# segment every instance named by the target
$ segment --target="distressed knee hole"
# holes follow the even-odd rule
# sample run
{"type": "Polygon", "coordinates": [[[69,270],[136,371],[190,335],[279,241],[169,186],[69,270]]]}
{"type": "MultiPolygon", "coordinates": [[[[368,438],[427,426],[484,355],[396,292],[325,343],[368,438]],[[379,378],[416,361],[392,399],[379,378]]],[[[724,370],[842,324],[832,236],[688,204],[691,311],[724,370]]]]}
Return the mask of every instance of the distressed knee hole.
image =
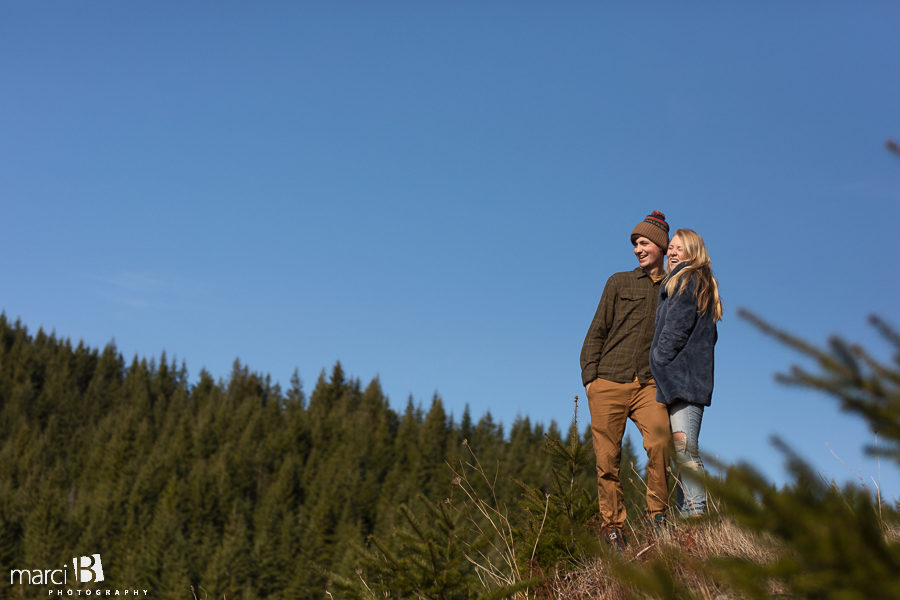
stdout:
{"type": "Polygon", "coordinates": [[[682,452],[686,451],[687,447],[687,440],[685,432],[673,432],[673,441],[676,452],[682,452]]]}
{"type": "Polygon", "coordinates": [[[688,469],[695,472],[699,472],[703,471],[703,466],[700,462],[693,460],[688,461],[679,465],[683,469],[688,469]]]}

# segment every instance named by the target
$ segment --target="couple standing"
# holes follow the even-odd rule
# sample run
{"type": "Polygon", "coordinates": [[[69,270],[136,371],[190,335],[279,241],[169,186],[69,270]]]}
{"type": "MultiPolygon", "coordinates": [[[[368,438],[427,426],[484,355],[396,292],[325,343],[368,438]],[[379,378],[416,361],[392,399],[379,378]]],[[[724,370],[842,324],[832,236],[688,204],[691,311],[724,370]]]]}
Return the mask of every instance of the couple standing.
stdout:
{"type": "Polygon", "coordinates": [[[622,439],[628,417],[640,430],[647,455],[647,515],[654,526],[665,526],[668,506],[668,466],[671,442],[677,467],[682,474],[677,483],[678,509],[683,516],[702,515],[706,509],[706,493],[698,478],[685,478],[683,472],[703,473],[698,447],[698,438],[704,407],[710,405],[713,386],[713,356],[717,335],[716,322],[722,318],[722,305],[704,242],[697,233],[689,229],[678,229],[669,241],[669,227],[663,214],[656,210],[634,228],[630,237],[640,266],[632,271],[616,273],[608,279],[581,352],[582,381],[586,388],[591,417],[592,440],[596,457],[600,514],[604,522],[604,540],[619,551],[626,546],[624,497],[619,475],[622,439]]]}

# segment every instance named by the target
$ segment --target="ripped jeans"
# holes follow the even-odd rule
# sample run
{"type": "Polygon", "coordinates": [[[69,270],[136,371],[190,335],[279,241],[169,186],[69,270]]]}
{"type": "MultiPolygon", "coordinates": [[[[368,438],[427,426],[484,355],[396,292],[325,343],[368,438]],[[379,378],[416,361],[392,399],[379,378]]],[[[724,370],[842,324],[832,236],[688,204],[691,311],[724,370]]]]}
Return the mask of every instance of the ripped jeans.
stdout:
{"type": "Polygon", "coordinates": [[[674,446],[674,457],[678,472],[676,483],[677,508],[683,517],[700,516],[706,512],[706,491],[702,483],[695,475],[703,476],[705,472],[699,452],[698,440],[704,408],[703,406],[681,402],[676,402],[668,407],[674,446]]]}

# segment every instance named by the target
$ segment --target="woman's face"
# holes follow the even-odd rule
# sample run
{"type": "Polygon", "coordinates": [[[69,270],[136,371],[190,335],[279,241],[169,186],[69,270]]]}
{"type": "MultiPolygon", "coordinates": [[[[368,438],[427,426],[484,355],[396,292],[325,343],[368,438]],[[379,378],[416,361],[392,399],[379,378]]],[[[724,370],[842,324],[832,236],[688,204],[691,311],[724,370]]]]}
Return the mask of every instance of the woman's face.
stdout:
{"type": "Polygon", "coordinates": [[[676,235],[670,241],[667,254],[667,259],[668,269],[671,271],[680,262],[686,258],[681,238],[676,235]]]}

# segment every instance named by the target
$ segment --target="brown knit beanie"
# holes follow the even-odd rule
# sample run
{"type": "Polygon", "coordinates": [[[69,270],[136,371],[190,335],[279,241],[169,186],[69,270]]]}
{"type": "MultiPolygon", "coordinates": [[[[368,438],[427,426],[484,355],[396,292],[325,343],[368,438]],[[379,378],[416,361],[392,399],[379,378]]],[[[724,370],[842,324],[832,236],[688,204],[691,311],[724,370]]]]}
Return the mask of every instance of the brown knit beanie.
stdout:
{"type": "Polygon", "coordinates": [[[636,238],[640,236],[644,236],[661,248],[664,253],[667,251],[669,240],[668,236],[669,230],[669,226],[665,219],[665,215],[659,211],[654,211],[649,215],[633,229],[630,237],[632,244],[635,244],[636,238]]]}

